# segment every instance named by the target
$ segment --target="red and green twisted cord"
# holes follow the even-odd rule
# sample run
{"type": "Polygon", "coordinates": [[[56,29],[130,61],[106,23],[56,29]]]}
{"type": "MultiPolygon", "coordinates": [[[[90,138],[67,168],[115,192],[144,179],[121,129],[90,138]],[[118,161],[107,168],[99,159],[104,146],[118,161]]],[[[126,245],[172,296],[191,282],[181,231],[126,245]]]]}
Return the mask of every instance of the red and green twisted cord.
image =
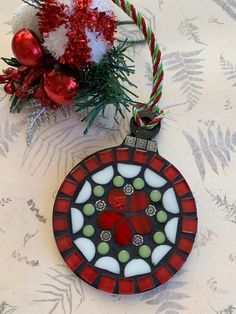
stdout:
{"type": "Polygon", "coordinates": [[[121,8],[134,22],[142,32],[149,46],[152,58],[153,70],[153,89],[148,104],[145,106],[142,104],[135,106],[133,112],[134,118],[138,126],[147,128],[152,129],[160,123],[164,116],[164,112],[159,108],[159,104],[162,94],[164,73],[161,58],[161,52],[154,33],[151,27],[147,23],[145,19],[139,11],[127,0],[112,0],[115,4],[121,8]],[[140,117],[139,113],[143,108],[147,109],[155,113],[156,113],[157,117],[153,120],[145,124],[140,117]]]}

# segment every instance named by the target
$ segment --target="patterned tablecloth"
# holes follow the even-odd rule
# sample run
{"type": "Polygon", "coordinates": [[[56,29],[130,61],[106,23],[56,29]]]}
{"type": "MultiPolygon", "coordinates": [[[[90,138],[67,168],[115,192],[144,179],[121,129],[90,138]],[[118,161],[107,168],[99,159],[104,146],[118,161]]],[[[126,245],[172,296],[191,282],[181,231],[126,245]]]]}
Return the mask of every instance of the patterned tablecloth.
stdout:
{"type": "MultiPolygon", "coordinates": [[[[65,265],[55,245],[51,224],[52,208],[56,192],[65,176],[76,163],[89,154],[103,148],[120,144],[129,131],[128,118],[120,124],[119,128],[114,125],[112,119],[104,121],[102,117],[87,137],[83,137],[82,132],[84,127],[73,113],[68,118],[58,115],[58,123],[38,130],[29,149],[25,144],[24,114],[9,115],[9,98],[2,98],[0,105],[0,166],[1,172],[0,193],[0,242],[1,246],[0,263],[0,313],[35,314],[115,313],[132,314],[143,313],[188,314],[236,313],[236,198],[234,190],[236,183],[236,108],[235,104],[236,92],[236,0],[135,0],[134,4],[141,10],[156,31],[163,53],[163,60],[166,73],[162,105],[168,113],[158,138],[160,154],[177,166],[187,179],[196,198],[199,211],[199,232],[193,252],[182,270],[165,286],[143,294],[132,297],[124,297],[108,295],[94,289],[77,279],[65,265]],[[100,127],[104,122],[106,128],[100,127]]],[[[147,100],[151,87],[151,67],[147,46],[137,46],[129,51],[136,64],[136,74],[133,79],[138,86],[142,100],[147,100]]],[[[14,0],[8,1],[0,0],[1,47],[0,56],[10,56],[11,29],[9,25],[13,12],[20,1],[14,0]]],[[[140,36],[135,26],[121,30],[120,36],[135,38],[140,36]]]]}

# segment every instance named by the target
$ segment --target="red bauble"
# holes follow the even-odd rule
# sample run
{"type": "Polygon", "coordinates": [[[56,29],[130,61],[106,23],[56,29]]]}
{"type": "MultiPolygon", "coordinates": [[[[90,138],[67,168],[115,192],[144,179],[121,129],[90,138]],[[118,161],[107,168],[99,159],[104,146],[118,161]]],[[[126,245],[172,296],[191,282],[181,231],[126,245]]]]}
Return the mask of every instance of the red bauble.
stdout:
{"type": "Polygon", "coordinates": [[[12,50],[17,60],[22,64],[30,67],[34,67],[38,66],[43,63],[42,62],[44,51],[44,50],[37,35],[35,33],[28,29],[22,29],[15,34],[12,40],[12,50]]]}
{"type": "Polygon", "coordinates": [[[62,69],[58,68],[59,69],[55,69],[45,72],[44,77],[44,89],[49,98],[55,102],[62,105],[69,105],[73,103],[73,98],[76,94],[78,86],[78,84],[76,81],[75,77],[69,74],[64,72],[62,69]]]}

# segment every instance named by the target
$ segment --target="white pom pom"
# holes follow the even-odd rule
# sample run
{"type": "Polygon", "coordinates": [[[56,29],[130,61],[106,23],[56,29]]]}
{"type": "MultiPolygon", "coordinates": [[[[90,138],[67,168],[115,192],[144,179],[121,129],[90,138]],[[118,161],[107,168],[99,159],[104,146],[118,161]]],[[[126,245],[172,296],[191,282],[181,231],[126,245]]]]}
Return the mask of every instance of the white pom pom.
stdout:
{"type": "Polygon", "coordinates": [[[87,29],[86,28],[86,33],[88,40],[88,47],[91,48],[91,60],[97,63],[98,63],[102,60],[106,53],[109,48],[109,47],[104,38],[102,34],[94,31],[90,31],[87,29]]]}
{"type": "Polygon", "coordinates": [[[64,53],[68,43],[69,39],[67,36],[67,33],[71,30],[67,27],[64,26],[66,25],[61,25],[59,28],[52,32],[49,32],[47,37],[44,38],[44,47],[58,60],[64,53]]]}
{"type": "Polygon", "coordinates": [[[110,1],[104,0],[93,0],[92,5],[91,3],[91,8],[93,9],[97,8],[99,12],[105,12],[109,15],[113,14],[111,4],[110,6],[110,1]]]}
{"type": "Polygon", "coordinates": [[[27,28],[33,31],[40,37],[40,33],[38,27],[38,18],[36,14],[37,14],[38,10],[32,6],[29,5],[24,3],[17,8],[14,14],[11,22],[12,30],[14,34],[20,30],[24,28],[27,28]]]}

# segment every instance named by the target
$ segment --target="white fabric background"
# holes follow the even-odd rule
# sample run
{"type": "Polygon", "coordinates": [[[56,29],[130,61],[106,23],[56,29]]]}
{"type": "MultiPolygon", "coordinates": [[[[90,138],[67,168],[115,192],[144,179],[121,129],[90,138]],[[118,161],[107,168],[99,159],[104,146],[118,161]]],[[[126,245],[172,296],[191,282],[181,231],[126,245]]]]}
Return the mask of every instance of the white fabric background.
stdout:
{"type": "MultiPolygon", "coordinates": [[[[83,158],[99,149],[120,144],[129,131],[128,119],[120,124],[120,128],[108,131],[98,125],[104,123],[111,128],[113,121],[100,121],[85,139],[82,134],[84,127],[73,114],[67,119],[59,116],[57,124],[39,130],[34,137],[31,148],[27,148],[25,144],[24,113],[13,115],[8,113],[9,101],[5,97],[0,103],[0,243],[1,247],[0,262],[0,313],[35,314],[62,313],[67,314],[84,313],[115,314],[162,313],[169,314],[186,313],[191,314],[236,313],[236,196],[235,192],[236,180],[236,108],[235,104],[236,92],[236,0],[134,0],[133,2],[144,14],[155,29],[162,49],[166,76],[162,104],[168,114],[158,139],[160,153],[180,170],[186,178],[194,192],[199,210],[199,232],[194,250],[181,272],[165,286],[142,295],[131,297],[119,297],[104,294],[79,281],[64,264],[55,245],[51,225],[52,208],[55,194],[66,173],[83,158]]],[[[135,54],[136,74],[133,79],[138,85],[142,101],[148,99],[151,83],[150,59],[147,47],[143,46],[130,51],[131,56],[135,54]]],[[[15,9],[20,2],[15,0],[8,1],[0,0],[0,56],[11,56],[10,44],[11,36],[9,22],[15,9]]],[[[137,37],[137,31],[132,26],[129,31],[122,31],[121,36],[137,37]]],[[[5,66],[1,61],[1,67],[5,66]]]]}

